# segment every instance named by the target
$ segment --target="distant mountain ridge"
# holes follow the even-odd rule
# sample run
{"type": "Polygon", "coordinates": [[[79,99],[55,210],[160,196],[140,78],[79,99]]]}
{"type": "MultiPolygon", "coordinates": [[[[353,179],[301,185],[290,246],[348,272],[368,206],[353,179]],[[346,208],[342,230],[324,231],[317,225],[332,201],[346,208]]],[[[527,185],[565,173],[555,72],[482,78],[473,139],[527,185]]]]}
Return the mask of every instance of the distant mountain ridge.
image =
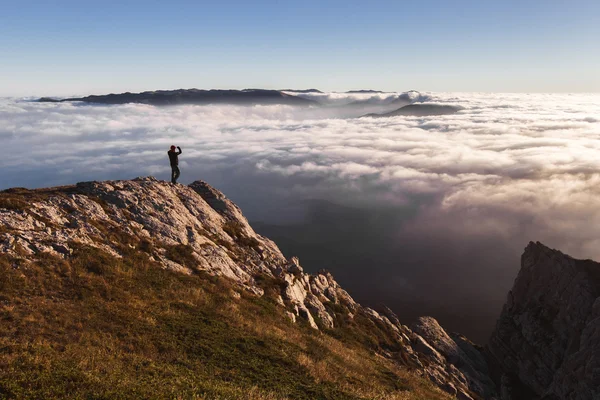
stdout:
{"type": "MultiPolygon", "coordinates": [[[[59,99],[44,96],[36,101],[41,102],[57,103],[68,102],[81,102],[91,104],[101,104],[116,105],[134,103],[158,106],[227,104],[234,105],[287,105],[305,107],[315,106],[330,107],[327,94],[317,89],[293,89],[275,90],[251,88],[240,90],[232,90],[212,89],[193,89],[161,90],[134,93],[128,92],[115,94],[97,95],[59,99]]],[[[332,106],[355,108],[358,115],[351,117],[358,117],[367,112],[372,112],[361,116],[372,117],[411,116],[447,115],[459,111],[459,107],[449,105],[429,104],[420,104],[431,100],[431,96],[414,90],[401,93],[387,92],[372,90],[352,90],[335,94],[347,94],[349,102],[332,106]],[[352,95],[372,95],[366,97],[352,95]]]]}
{"type": "Polygon", "coordinates": [[[362,89],[364,90],[350,90],[345,92],[345,93],[356,94],[367,93],[365,94],[374,93],[386,93],[383,91],[367,89],[362,89]]]}
{"type": "Polygon", "coordinates": [[[325,93],[317,89],[311,88],[313,89],[281,89],[281,91],[286,92],[305,93],[325,93]]]}
{"type": "Polygon", "coordinates": [[[463,108],[451,105],[429,104],[409,104],[390,112],[380,114],[374,113],[364,115],[363,117],[369,117],[378,118],[400,116],[427,116],[450,115],[456,113],[463,108]]]}
{"type": "Polygon", "coordinates": [[[179,89],[175,90],[161,90],[136,93],[127,92],[118,94],[96,95],[91,95],[83,97],[62,99],[55,99],[47,97],[40,98],[38,102],[72,102],[76,101],[100,104],[119,104],[136,103],[160,106],[188,104],[234,104],[249,105],[253,104],[266,105],[278,104],[285,105],[310,106],[318,103],[313,100],[296,96],[276,90],[257,89],[229,90],[213,89],[209,90],[195,89],[179,89]]]}

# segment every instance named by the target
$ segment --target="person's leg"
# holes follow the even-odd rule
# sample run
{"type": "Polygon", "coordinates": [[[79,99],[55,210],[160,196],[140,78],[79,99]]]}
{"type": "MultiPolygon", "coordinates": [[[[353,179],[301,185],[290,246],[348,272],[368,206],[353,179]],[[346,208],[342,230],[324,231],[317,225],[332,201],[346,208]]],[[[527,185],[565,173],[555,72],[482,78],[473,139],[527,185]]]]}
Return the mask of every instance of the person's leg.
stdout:
{"type": "Polygon", "coordinates": [[[177,183],[177,179],[178,179],[180,175],[180,171],[178,167],[179,166],[175,166],[174,169],[174,182],[172,183],[177,183]]]}
{"type": "Polygon", "coordinates": [[[172,166],[171,181],[171,183],[176,183],[176,168],[177,168],[176,166],[172,166]]]}

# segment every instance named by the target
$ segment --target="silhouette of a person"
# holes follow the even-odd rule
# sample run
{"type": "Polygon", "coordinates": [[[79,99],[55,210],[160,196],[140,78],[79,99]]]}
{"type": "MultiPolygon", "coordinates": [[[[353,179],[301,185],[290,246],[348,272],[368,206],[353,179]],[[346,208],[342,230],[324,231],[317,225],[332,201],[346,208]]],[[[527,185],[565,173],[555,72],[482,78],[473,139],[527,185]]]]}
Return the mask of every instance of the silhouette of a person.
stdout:
{"type": "Polygon", "coordinates": [[[169,150],[168,153],[169,158],[171,167],[172,168],[171,181],[173,184],[177,183],[177,179],[178,179],[180,175],[180,171],[178,165],[178,157],[182,152],[180,147],[172,145],[169,150]],[[176,147],[178,151],[175,151],[176,147]]]}

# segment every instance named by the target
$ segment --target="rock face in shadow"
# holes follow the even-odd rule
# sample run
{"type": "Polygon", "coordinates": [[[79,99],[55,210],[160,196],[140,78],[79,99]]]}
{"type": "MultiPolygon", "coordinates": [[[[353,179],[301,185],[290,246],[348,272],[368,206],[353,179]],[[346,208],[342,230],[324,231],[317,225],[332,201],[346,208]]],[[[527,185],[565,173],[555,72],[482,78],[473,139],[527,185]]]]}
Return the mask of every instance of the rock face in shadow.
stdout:
{"type": "Polygon", "coordinates": [[[570,399],[585,400],[600,399],[600,264],[589,260],[576,260],[556,250],[551,249],[539,243],[529,243],[522,257],[522,266],[509,295],[487,349],[494,377],[501,390],[503,400],[522,399],[570,399]]]}
{"type": "Polygon", "coordinates": [[[40,102],[68,102],[77,101],[100,104],[117,104],[138,103],[158,106],[192,104],[204,105],[209,104],[266,105],[278,104],[287,105],[309,106],[317,103],[312,100],[303,98],[276,90],[251,89],[241,90],[211,90],[189,89],[180,89],[178,90],[168,90],[148,91],[140,93],[132,93],[128,92],[119,94],[97,95],[59,100],[46,97],[39,99],[40,102]]]}
{"type": "Polygon", "coordinates": [[[462,109],[462,108],[456,106],[435,104],[409,104],[391,112],[380,114],[367,114],[362,117],[371,117],[376,118],[400,116],[425,116],[448,115],[456,113],[462,109]]]}

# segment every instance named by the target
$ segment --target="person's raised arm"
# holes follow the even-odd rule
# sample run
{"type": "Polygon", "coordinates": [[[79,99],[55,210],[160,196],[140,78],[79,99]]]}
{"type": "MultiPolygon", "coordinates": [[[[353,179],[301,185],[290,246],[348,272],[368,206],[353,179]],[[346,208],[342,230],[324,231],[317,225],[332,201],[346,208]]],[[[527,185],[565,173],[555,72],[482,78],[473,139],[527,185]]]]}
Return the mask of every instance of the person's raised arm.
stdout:
{"type": "Polygon", "coordinates": [[[182,151],[180,147],[178,145],[177,147],[178,151],[178,155],[183,153],[182,152],[182,151]]]}

